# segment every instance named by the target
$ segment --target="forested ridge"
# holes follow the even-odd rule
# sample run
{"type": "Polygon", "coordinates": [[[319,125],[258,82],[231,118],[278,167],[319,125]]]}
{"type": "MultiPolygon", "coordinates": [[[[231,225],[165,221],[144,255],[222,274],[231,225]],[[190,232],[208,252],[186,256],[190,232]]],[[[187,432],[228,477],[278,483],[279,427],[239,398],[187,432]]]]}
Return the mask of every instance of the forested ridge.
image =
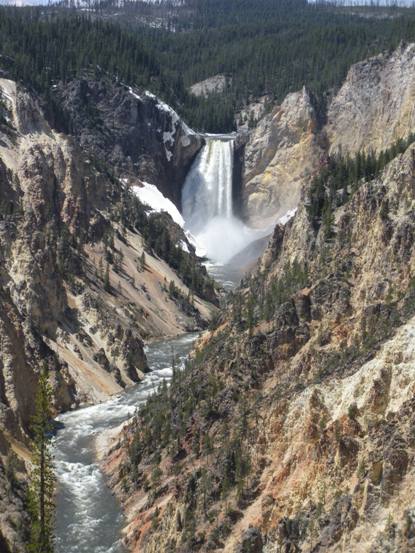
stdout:
{"type": "MultiPolygon", "coordinates": [[[[49,91],[52,84],[58,80],[68,80],[86,71],[102,74],[149,89],[177,108],[181,115],[196,129],[223,132],[234,128],[235,113],[250,98],[268,94],[277,101],[282,100],[285,95],[306,85],[315,96],[320,106],[324,104],[325,93],[340,83],[351,64],[383,50],[395,48],[401,40],[415,40],[415,11],[395,12],[386,17],[363,17],[327,6],[311,6],[302,0],[289,2],[270,0],[234,0],[224,3],[217,0],[189,0],[182,19],[179,11],[175,14],[174,31],[137,24],[118,24],[105,6],[98,11],[84,12],[63,8],[0,8],[0,38],[1,64],[10,76],[20,79],[42,93],[49,91]],[[206,99],[193,97],[187,90],[191,84],[219,73],[231,76],[231,84],[220,96],[214,95],[206,99]]],[[[133,9],[130,3],[117,11],[133,9]]],[[[140,9],[141,3],[137,3],[136,10],[140,9]]]]}

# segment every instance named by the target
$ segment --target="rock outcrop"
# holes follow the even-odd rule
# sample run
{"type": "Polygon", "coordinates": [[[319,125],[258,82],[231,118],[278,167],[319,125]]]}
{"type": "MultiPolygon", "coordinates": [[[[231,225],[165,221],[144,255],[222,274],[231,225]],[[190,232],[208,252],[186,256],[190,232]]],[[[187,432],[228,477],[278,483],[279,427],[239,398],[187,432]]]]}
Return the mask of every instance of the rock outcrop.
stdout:
{"type": "Polygon", "coordinates": [[[284,101],[270,112],[261,117],[249,132],[245,153],[242,212],[249,223],[256,226],[264,223],[264,218],[275,221],[298,204],[302,190],[316,173],[329,155],[355,155],[359,152],[380,152],[390,147],[400,139],[406,139],[415,127],[414,99],[415,95],[415,44],[402,44],[393,53],[385,53],[352,66],[343,84],[329,102],[326,115],[317,117],[310,94],[305,90],[288,95],[284,101]]]}
{"type": "Polygon", "coordinates": [[[226,89],[231,83],[231,78],[226,76],[227,75],[219,74],[196,83],[192,85],[189,89],[192,94],[197,97],[202,97],[206,98],[213,94],[218,94],[223,93],[226,89]]]}
{"type": "Polygon", "coordinates": [[[395,52],[382,54],[352,66],[344,83],[329,105],[326,129],[330,153],[337,152],[353,155],[360,151],[372,151],[379,152],[388,148],[399,139],[405,138],[415,129],[415,112],[414,108],[415,88],[415,44],[406,45],[402,43],[395,52]]]}
{"type": "Polygon", "coordinates": [[[289,94],[282,104],[261,119],[249,135],[245,148],[245,162],[243,183],[243,213],[252,225],[258,226],[273,222],[298,205],[302,188],[305,184],[318,169],[323,150],[319,142],[316,115],[308,92],[304,88],[301,92],[289,94]]]}
{"type": "Polygon", "coordinates": [[[195,157],[203,144],[203,138],[191,130],[180,118],[175,111],[148,91],[138,91],[122,84],[110,82],[106,79],[97,81],[84,78],[56,85],[53,92],[54,100],[63,114],[67,131],[76,137],[78,143],[88,154],[109,164],[119,178],[138,178],[156,185],[160,190],[180,208],[181,204],[181,189],[188,171],[195,157]]]}

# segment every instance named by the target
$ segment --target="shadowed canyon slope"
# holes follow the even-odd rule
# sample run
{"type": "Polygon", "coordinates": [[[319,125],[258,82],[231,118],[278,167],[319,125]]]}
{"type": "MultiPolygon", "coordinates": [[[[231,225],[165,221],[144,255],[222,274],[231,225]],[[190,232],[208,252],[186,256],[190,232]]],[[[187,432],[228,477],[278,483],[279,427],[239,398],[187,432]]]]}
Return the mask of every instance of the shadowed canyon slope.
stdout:
{"type": "Polygon", "coordinates": [[[176,112],[148,91],[137,93],[128,87],[105,80],[97,81],[85,78],[75,80],[69,83],[60,83],[53,90],[53,97],[65,122],[66,129],[91,156],[109,163],[120,178],[137,178],[154,184],[180,208],[181,190],[186,174],[203,143],[203,138],[188,127],[180,118],[176,112]]]}

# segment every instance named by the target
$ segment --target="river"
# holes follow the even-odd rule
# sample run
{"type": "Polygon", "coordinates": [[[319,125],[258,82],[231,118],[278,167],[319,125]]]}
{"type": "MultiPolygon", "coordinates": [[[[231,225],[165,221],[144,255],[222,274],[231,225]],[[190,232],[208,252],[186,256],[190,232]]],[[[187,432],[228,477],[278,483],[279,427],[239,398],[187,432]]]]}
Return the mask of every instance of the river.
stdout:
{"type": "MultiPolygon", "coordinates": [[[[96,459],[96,439],[107,431],[115,428],[131,417],[138,406],[147,398],[163,379],[171,379],[173,351],[183,363],[198,334],[188,334],[181,337],[152,344],[145,349],[151,371],[140,384],[103,403],[63,414],[58,419],[62,426],[58,432],[54,444],[54,451],[57,480],[56,539],[56,553],[125,553],[121,541],[121,532],[124,522],[120,506],[108,487],[96,459]]],[[[187,229],[193,232],[211,260],[207,265],[210,274],[228,291],[241,279],[243,265],[225,262],[258,237],[258,232],[245,226],[234,214],[233,203],[233,167],[234,135],[224,136],[207,135],[205,139],[206,143],[197,157],[186,179],[183,191],[183,211],[187,229]]]]}
{"type": "Polygon", "coordinates": [[[172,375],[172,363],[173,355],[182,366],[198,335],[197,333],[190,333],[177,338],[156,342],[146,347],[146,353],[150,370],[141,383],[102,403],[60,415],[57,419],[61,425],[54,442],[54,453],[57,482],[56,517],[56,553],[125,553],[121,540],[121,530],[123,526],[123,517],[119,504],[105,483],[105,478],[99,467],[96,457],[96,440],[99,435],[118,426],[130,418],[138,407],[158,386],[163,379],[169,380],[172,375]]]}

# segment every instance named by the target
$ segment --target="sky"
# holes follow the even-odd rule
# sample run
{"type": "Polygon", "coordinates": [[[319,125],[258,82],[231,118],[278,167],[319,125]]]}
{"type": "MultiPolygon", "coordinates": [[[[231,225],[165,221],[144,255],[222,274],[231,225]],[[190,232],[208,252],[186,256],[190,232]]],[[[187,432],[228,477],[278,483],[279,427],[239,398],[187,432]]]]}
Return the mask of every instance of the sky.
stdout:
{"type": "MultiPolygon", "coordinates": [[[[336,0],[346,6],[351,5],[369,5],[372,3],[383,5],[413,6],[415,4],[415,0],[336,0]]],[[[47,5],[49,0],[0,0],[0,5],[14,5],[18,6],[33,5],[47,5]]],[[[142,1],[151,3],[157,0],[140,0],[142,1]]],[[[308,0],[308,2],[312,3],[316,0],[308,0]]],[[[52,4],[55,0],[51,0],[52,4]]]]}

